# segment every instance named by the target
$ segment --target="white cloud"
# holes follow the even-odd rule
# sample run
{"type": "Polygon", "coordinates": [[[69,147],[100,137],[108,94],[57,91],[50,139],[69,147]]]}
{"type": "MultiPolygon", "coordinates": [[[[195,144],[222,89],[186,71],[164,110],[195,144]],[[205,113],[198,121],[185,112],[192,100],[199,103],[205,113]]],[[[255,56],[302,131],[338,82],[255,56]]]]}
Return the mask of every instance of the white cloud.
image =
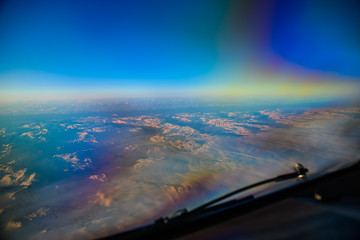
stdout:
{"type": "Polygon", "coordinates": [[[27,133],[22,133],[21,136],[27,136],[31,139],[32,139],[36,138],[34,137],[32,132],[25,132],[27,133]]]}
{"type": "Polygon", "coordinates": [[[92,135],[85,131],[83,132],[79,132],[78,135],[79,135],[78,139],[74,140],[76,142],[88,142],[97,143],[97,142],[96,138],[92,135]]]}
{"type": "Polygon", "coordinates": [[[229,132],[234,133],[238,135],[250,135],[253,133],[247,129],[238,125],[241,125],[241,122],[240,124],[232,120],[220,118],[215,118],[217,119],[213,119],[205,120],[206,124],[221,128],[229,132]]]}
{"type": "Polygon", "coordinates": [[[34,180],[34,179],[36,175],[36,173],[32,173],[28,178],[29,179],[27,179],[20,183],[22,184],[19,185],[26,186],[30,186],[34,180]]]}
{"type": "Polygon", "coordinates": [[[91,175],[89,178],[89,179],[101,182],[105,182],[106,180],[106,174],[104,173],[97,175],[91,175]]]}
{"type": "Polygon", "coordinates": [[[61,158],[67,162],[76,163],[79,161],[78,156],[77,158],[75,151],[74,153],[58,154],[53,156],[53,157],[57,157],[61,158]]]}
{"type": "Polygon", "coordinates": [[[152,165],[153,161],[153,159],[139,159],[135,162],[137,162],[134,166],[133,164],[133,168],[136,169],[142,168],[148,166],[152,165]]]}
{"type": "Polygon", "coordinates": [[[42,129],[42,130],[35,134],[36,135],[41,135],[42,134],[43,135],[48,133],[48,129],[42,129]]]}
{"type": "Polygon", "coordinates": [[[0,186],[23,186],[27,187],[31,185],[34,180],[36,173],[32,173],[31,175],[27,177],[25,174],[27,170],[26,168],[15,172],[10,168],[9,170],[9,168],[7,169],[6,170],[11,173],[6,175],[1,179],[0,180],[0,186]]]}
{"type": "Polygon", "coordinates": [[[191,122],[191,120],[185,117],[179,116],[174,116],[171,118],[177,119],[184,122],[191,122]]]}
{"type": "Polygon", "coordinates": [[[128,122],[118,119],[113,119],[112,123],[123,124],[128,124],[128,122]]]}
{"type": "Polygon", "coordinates": [[[24,216],[24,219],[26,219],[30,221],[31,221],[36,218],[40,218],[46,216],[50,209],[48,208],[44,208],[44,207],[39,209],[34,212],[33,212],[28,215],[24,216]]]}
{"type": "Polygon", "coordinates": [[[125,150],[134,151],[139,150],[139,146],[135,145],[131,145],[127,146],[124,148],[125,150]]]}
{"type": "Polygon", "coordinates": [[[72,166],[73,170],[85,170],[86,168],[90,168],[92,165],[92,160],[89,158],[88,157],[82,160],[83,159],[79,159],[75,152],[73,153],[59,154],[52,156],[55,157],[60,158],[67,162],[71,163],[71,168],[72,166]]]}
{"type": "Polygon", "coordinates": [[[150,141],[156,143],[163,143],[165,142],[164,137],[165,136],[156,135],[151,137],[150,136],[150,141]]]}
{"type": "Polygon", "coordinates": [[[132,128],[128,131],[133,132],[138,132],[142,129],[140,128],[132,128]]]}
{"type": "Polygon", "coordinates": [[[195,142],[191,140],[173,140],[168,142],[169,145],[176,150],[185,151],[191,152],[200,147],[200,145],[195,142]]]}
{"type": "Polygon", "coordinates": [[[0,146],[4,149],[0,152],[0,159],[4,158],[6,156],[10,153],[12,149],[12,145],[8,144],[3,144],[0,146]]]}
{"type": "Polygon", "coordinates": [[[261,113],[263,115],[265,115],[272,119],[277,120],[284,119],[285,117],[284,115],[278,112],[274,111],[269,111],[263,110],[258,112],[261,113]]]}
{"type": "Polygon", "coordinates": [[[113,118],[112,122],[114,123],[121,124],[127,124],[137,126],[143,126],[147,127],[160,128],[161,122],[162,121],[158,118],[153,116],[142,115],[144,116],[135,117],[117,118],[113,118]]]}
{"type": "Polygon", "coordinates": [[[106,130],[103,128],[99,127],[95,127],[90,130],[92,132],[101,133],[99,132],[103,132],[106,130]]]}
{"type": "Polygon", "coordinates": [[[44,129],[40,129],[45,126],[44,124],[36,125],[34,125],[34,123],[30,124],[24,125],[20,128],[32,128],[33,130],[29,132],[22,133],[20,136],[27,136],[31,139],[35,139],[35,136],[37,136],[36,138],[42,141],[46,141],[46,139],[41,135],[46,135],[48,133],[48,129],[42,128],[44,129]]]}
{"type": "Polygon", "coordinates": [[[26,174],[27,170],[26,168],[21,170],[15,171],[11,168],[11,166],[3,164],[0,164],[0,170],[8,174],[4,175],[2,179],[0,179],[0,186],[5,186],[5,187],[9,186],[13,187],[17,187],[17,190],[8,194],[8,197],[13,200],[15,199],[15,194],[20,191],[29,187],[35,180],[36,173],[33,173],[29,175],[26,174]]]}

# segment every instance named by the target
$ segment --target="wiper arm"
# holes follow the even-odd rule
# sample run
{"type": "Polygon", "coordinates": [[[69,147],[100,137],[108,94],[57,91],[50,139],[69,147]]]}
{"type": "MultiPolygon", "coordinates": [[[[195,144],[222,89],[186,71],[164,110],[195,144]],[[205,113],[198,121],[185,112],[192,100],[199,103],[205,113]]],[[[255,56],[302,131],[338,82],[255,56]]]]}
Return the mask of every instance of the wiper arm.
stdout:
{"type": "Polygon", "coordinates": [[[197,212],[203,210],[212,205],[239,193],[271,182],[278,182],[294,178],[301,178],[301,179],[305,177],[307,172],[308,172],[308,169],[303,166],[302,164],[298,163],[296,163],[294,167],[294,172],[286,174],[280,175],[276,177],[264,180],[241,188],[231,192],[215,199],[196,208],[189,212],[197,212]]]}
{"type": "MultiPolygon", "coordinates": [[[[241,188],[224,195],[202,205],[188,212],[187,208],[178,210],[174,213],[172,217],[161,218],[155,221],[155,223],[166,223],[170,220],[178,219],[182,217],[201,213],[201,211],[205,210],[210,206],[221,201],[237,194],[256,187],[272,182],[278,182],[294,178],[298,178],[301,179],[305,178],[308,171],[302,164],[296,163],[294,167],[294,172],[286,174],[280,175],[276,177],[264,180],[241,188]]],[[[254,198],[253,196],[249,196],[244,198],[236,201],[244,201],[249,200],[254,198]]]]}

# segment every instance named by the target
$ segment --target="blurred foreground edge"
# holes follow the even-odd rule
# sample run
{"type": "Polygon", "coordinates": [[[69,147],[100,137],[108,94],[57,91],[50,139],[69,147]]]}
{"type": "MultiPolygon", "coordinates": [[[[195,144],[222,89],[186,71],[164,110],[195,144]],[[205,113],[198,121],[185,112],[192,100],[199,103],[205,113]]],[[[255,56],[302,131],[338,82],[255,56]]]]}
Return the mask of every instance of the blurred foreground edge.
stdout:
{"type": "Polygon", "coordinates": [[[317,239],[337,239],[341,238],[360,239],[360,159],[355,164],[327,174],[307,180],[284,189],[256,198],[247,198],[229,201],[203,210],[195,213],[189,213],[185,212],[177,217],[166,219],[160,219],[153,224],[103,238],[104,239],[219,239],[292,239],[296,238],[317,239]]]}

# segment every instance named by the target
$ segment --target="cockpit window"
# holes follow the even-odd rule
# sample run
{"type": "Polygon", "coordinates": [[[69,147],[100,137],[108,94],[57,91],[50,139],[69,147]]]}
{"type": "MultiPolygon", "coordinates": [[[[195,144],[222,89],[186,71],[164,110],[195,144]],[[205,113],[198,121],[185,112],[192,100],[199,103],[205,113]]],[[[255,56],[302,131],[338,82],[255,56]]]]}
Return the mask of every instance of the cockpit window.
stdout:
{"type": "MultiPolygon", "coordinates": [[[[242,187],[291,171],[295,163],[301,163],[309,170],[308,175],[321,175],[351,164],[360,158],[360,106],[357,98],[360,88],[359,3],[355,1],[340,2],[308,1],[135,1],[50,1],[3,1],[0,5],[0,170],[0,230],[6,239],[91,239],[104,237],[150,223],[164,216],[171,216],[179,209],[195,209],[203,204],[242,187]]],[[[250,190],[253,195],[272,192],[281,185],[272,183],[250,190]]],[[[294,184],[295,179],[283,182],[281,187],[294,184]]]]}

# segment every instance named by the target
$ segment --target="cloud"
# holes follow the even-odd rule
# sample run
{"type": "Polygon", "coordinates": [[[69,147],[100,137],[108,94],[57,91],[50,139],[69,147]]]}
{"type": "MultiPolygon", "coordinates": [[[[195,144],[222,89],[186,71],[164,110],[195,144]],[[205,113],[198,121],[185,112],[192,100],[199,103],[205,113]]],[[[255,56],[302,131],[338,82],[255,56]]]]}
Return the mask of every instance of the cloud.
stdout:
{"type": "Polygon", "coordinates": [[[89,131],[98,133],[103,132],[106,130],[103,128],[97,127],[95,127],[90,130],[89,131]]]}
{"type": "Polygon", "coordinates": [[[13,179],[12,181],[11,175],[6,175],[1,179],[0,180],[0,186],[7,186],[12,185],[13,179]]]}
{"type": "Polygon", "coordinates": [[[8,229],[12,229],[19,228],[23,225],[22,224],[21,222],[9,221],[7,224],[6,228],[8,229]]]}
{"type": "Polygon", "coordinates": [[[200,144],[199,144],[192,140],[182,139],[178,139],[182,136],[180,135],[176,135],[167,134],[163,135],[156,135],[149,138],[150,141],[154,143],[160,144],[165,146],[169,149],[173,151],[184,151],[191,152],[200,147],[200,144]]]}
{"type": "Polygon", "coordinates": [[[156,143],[163,143],[165,142],[164,137],[165,136],[156,135],[151,137],[150,136],[150,141],[156,143]]]}
{"type": "Polygon", "coordinates": [[[133,128],[128,131],[132,132],[137,132],[141,130],[141,128],[133,128]]]}
{"type": "Polygon", "coordinates": [[[8,153],[9,155],[12,149],[12,145],[8,144],[3,144],[0,146],[4,149],[2,151],[1,149],[0,155],[0,159],[1,159],[8,155],[8,153]]]}
{"type": "Polygon", "coordinates": [[[177,150],[184,151],[186,151],[191,152],[200,147],[200,144],[198,144],[194,141],[190,140],[175,140],[173,141],[169,141],[168,144],[173,148],[177,150]]]}
{"type": "Polygon", "coordinates": [[[27,128],[36,129],[40,129],[46,125],[42,123],[38,124],[34,123],[29,123],[31,124],[26,124],[20,127],[21,128],[27,128]]]}
{"type": "MultiPolygon", "coordinates": [[[[172,151],[176,151],[191,152],[202,146],[195,141],[203,141],[208,139],[207,134],[202,134],[197,130],[188,126],[180,126],[172,123],[166,122],[158,117],[150,116],[143,115],[138,117],[130,117],[118,119],[114,122],[126,121],[127,124],[132,125],[138,127],[151,127],[161,129],[161,133],[157,133],[157,134],[148,138],[151,143],[155,143],[159,147],[163,146],[172,151]]],[[[150,147],[147,151],[149,153],[156,148],[150,147]]],[[[127,150],[133,149],[129,146],[124,148],[127,150]]],[[[241,128],[239,126],[238,130],[241,128]]]]}
{"type": "Polygon", "coordinates": [[[177,119],[183,122],[191,122],[191,120],[185,117],[178,116],[174,116],[171,118],[177,119]]]}
{"type": "Polygon", "coordinates": [[[190,137],[194,137],[195,135],[199,135],[199,132],[196,130],[192,128],[187,126],[183,127],[174,124],[168,123],[166,123],[161,126],[163,130],[163,134],[168,134],[169,136],[178,135],[186,136],[190,137]]]}
{"type": "Polygon", "coordinates": [[[203,120],[206,124],[221,128],[229,132],[234,133],[238,135],[250,135],[252,134],[251,131],[243,127],[239,126],[240,124],[232,120],[220,118],[205,120],[205,118],[203,118],[203,120]]]}
{"type": "Polygon", "coordinates": [[[97,198],[94,203],[100,204],[102,206],[109,207],[112,201],[112,197],[101,192],[96,193],[96,195],[97,198]]]}
{"type": "Polygon", "coordinates": [[[80,132],[79,134],[78,132],[79,138],[76,140],[74,141],[78,141],[81,142],[79,141],[84,141],[84,138],[87,137],[85,136],[89,134],[86,132],[80,132]]]}
{"type": "Polygon", "coordinates": [[[65,131],[69,130],[70,129],[83,129],[85,128],[81,126],[83,125],[78,123],[76,124],[71,124],[66,126],[66,124],[59,124],[60,126],[65,127],[65,131]]]}
{"type": "MultiPolygon", "coordinates": [[[[25,132],[27,133],[22,133],[21,136],[27,136],[31,139],[35,139],[34,135],[34,133],[32,132],[25,132]]],[[[40,136],[38,136],[37,139],[42,141],[46,141],[46,139],[44,137],[40,136]]],[[[41,131],[36,134],[35,135],[46,134],[47,132],[47,130],[45,129],[46,131],[41,131]]]]}
{"type": "Polygon", "coordinates": [[[15,172],[10,168],[9,167],[4,170],[11,174],[9,174],[5,175],[1,180],[0,178],[0,186],[25,186],[25,188],[31,185],[32,183],[35,179],[36,173],[32,173],[30,176],[26,176],[25,174],[27,170],[26,168],[15,172]]]}
{"type": "Polygon", "coordinates": [[[14,197],[16,193],[25,189],[29,187],[35,180],[36,173],[33,173],[29,175],[26,174],[27,170],[26,168],[16,171],[14,171],[10,165],[2,164],[0,164],[0,171],[7,173],[0,180],[0,187],[13,187],[17,188],[15,191],[8,193],[8,197],[13,200],[15,200],[15,197],[14,197]]]}
{"type": "Polygon", "coordinates": [[[133,168],[136,169],[142,168],[147,166],[151,166],[154,160],[149,158],[150,159],[139,159],[137,160],[135,165],[133,165],[133,168]]]}
{"type": "Polygon", "coordinates": [[[32,132],[25,132],[27,133],[22,133],[21,136],[27,136],[31,139],[32,139],[36,138],[34,137],[32,132]]]}
{"type": "Polygon", "coordinates": [[[125,150],[134,151],[139,150],[139,146],[135,145],[131,145],[127,146],[123,149],[125,150]]]}
{"type": "Polygon", "coordinates": [[[11,172],[13,173],[4,176],[0,181],[0,185],[5,186],[17,185],[21,185],[21,180],[24,179],[24,174],[25,176],[26,169],[23,169],[16,172],[11,172]]]}
{"type": "Polygon", "coordinates": [[[50,209],[48,208],[43,208],[45,207],[41,208],[40,208],[34,212],[33,212],[28,215],[24,216],[24,219],[31,221],[36,218],[40,218],[46,216],[50,209]]]}
{"type": "Polygon", "coordinates": [[[79,135],[78,139],[74,140],[76,142],[88,142],[97,143],[97,141],[93,135],[89,134],[90,133],[83,131],[85,132],[81,132],[77,133],[79,135]]]}
{"type": "Polygon", "coordinates": [[[161,119],[160,121],[160,119],[155,117],[155,118],[150,117],[150,118],[143,119],[142,125],[148,127],[160,128],[161,119]]]}
{"type": "Polygon", "coordinates": [[[20,183],[22,184],[19,185],[25,186],[26,186],[26,187],[31,185],[34,180],[34,179],[36,175],[36,173],[32,173],[28,178],[29,179],[27,179],[20,183]]]}
{"type": "Polygon", "coordinates": [[[269,111],[263,110],[258,112],[261,114],[267,116],[270,118],[275,120],[279,120],[285,118],[284,115],[281,114],[281,113],[274,111],[269,111]]]}
{"type": "Polygon", "coordinates": [[[99,175],[91,175],[89,178],[89,179],[94,180],[101,182],[105,182],[106,180],[106,175],[107,174],[103,173],[99,175]]]}
{"type": "Polygon", "coordinates": [[[121,120],[117,119],[113,119],[112,123],[123,124],[128,124],[128,122],[121,120]]]}
{"type": "Polygon", "coordinates": [[[34,135],[39,135],[43,134],[44,135],[48,133],[48,129],[43,128],[45,129],[43,129],[34,135]]]}
{"type": "Polygon", "coordinates": [[[27,136],[32,140],[36,138],[37,139],[41,141],[46,141],[45,137],[41,136],[44,135],[46,135],[48,133],[48,129],[42,128],[46,125],[42,123],[41,123],[37,125],[34,123],[30,123],[32,124],[26,124],[19,128],[30,128],[31,130],[32,131],[22,133],[20,136],[27,136]]]}
{"type": "Polygon", "coordinates": [[[75,151],[74,153],[70,153],[53,155],[53,157],[61,158],[62,159],[67,162],[71,163],[71,168],[72,166],[73,170],[85,170],[86,168],[90,168],[92,165],[92,161],[89,157],[82,159],[84,160],[79,159],[75,151]]]}
{"type": "Polygon", "coordinates": [[[53,156],[53,157],[57,157],[61,158],[66,161],[69,162],[73,163],[77,163],[79,160],[77,156],[76,157],[76,152],[73,153],[59,154],[53,156]]]}
{"type": "Polygon", "coordinates": [[[11,166],[4,164],[0,164],[0,171],[2,171],[6,173],[13,173],[13,171],[11,167],[11,166]]]}
{"type": "Polygon", "coordinates": [[[162,122],[161,119],[158,118],[153,116],[143,115],[142,116],[134,117],[117,118],[113,118],[112,122],[115,123],[120,124],[124,124],[137,126],[146,127],[160,128],[161,122],[162,122]]]}

